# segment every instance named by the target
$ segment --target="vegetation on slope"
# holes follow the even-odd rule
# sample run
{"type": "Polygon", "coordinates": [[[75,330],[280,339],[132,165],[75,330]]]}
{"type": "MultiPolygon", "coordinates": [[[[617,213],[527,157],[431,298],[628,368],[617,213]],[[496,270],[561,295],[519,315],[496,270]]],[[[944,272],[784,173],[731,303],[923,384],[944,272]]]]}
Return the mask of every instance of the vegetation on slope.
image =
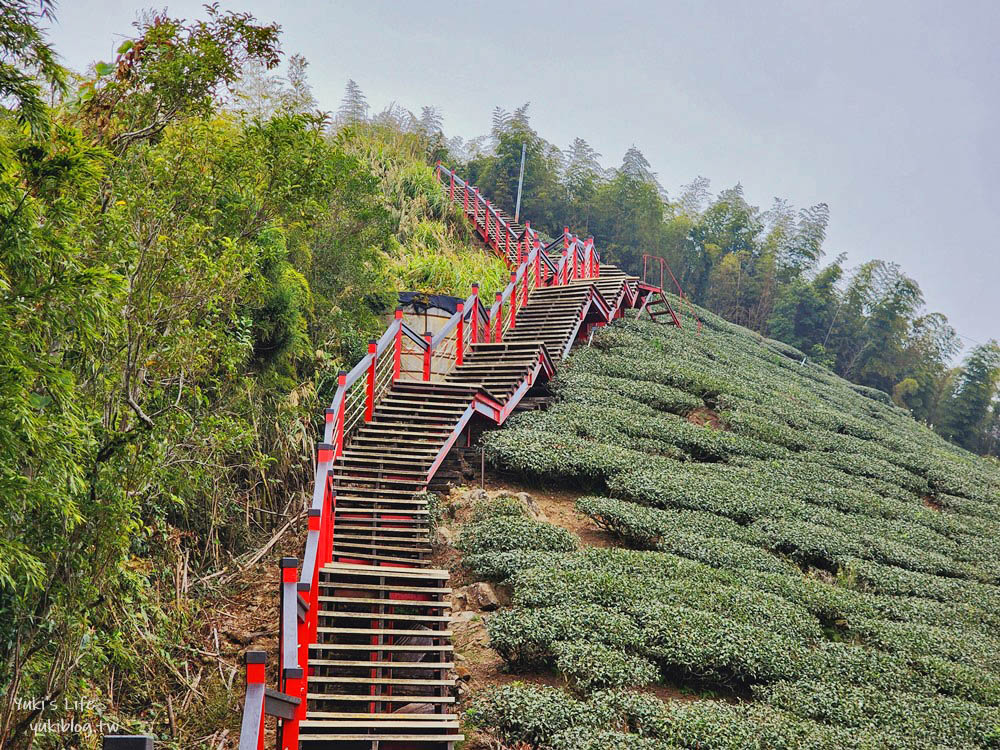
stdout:
{"type": "Polygon", "coordinates": [[[469,527],[465,564],[482,577],[513,585],[513,606],[488,620],[491,644],[513,669],[553,669],[566,679],[570,692],[513,685],[480,695],[469,717],[504,740],[542,748],[634,747],[641,748],[843,748],[996,747],[1000,741],[1000,466],[953,446],[916,422],[882,394],[852,385],[799,355],[705,311],[703,333],[628,320],[596,334],[592,347],[577,350],[556,381],[560,399],[546,411],[525,413],[484,439],[487,456],[497,467],[538,481],[576,484],[585,494],[576,507],[621,540],[622,547],[577,549],[539,523],[496,511],[469,527]],[[659,680],[691,688],[728,691],[745,702],[681,704],[620,691],[659,680]]]}
{"type": "MultiPolygon", "coordinates": [[[[638,147],[630,147],[616,168],[603,169],[597,152],[579,137],[562,151],[531,128],[526,104],[510,114],[497,107],[491,133],[466,143],[454,138],[448,144],[461,169],[496,205],[513,212],[523,143],[527,147],[523,216],[530,217],[533,227],[557,236],[565,225],[582,236],[592,234],[604,258],[639,276],[643,271],[642,255],[647,253],[668,260],[687,296],[723,317],[798,348],[807,358],[827,365],[849,380],[885,391],[899,404],[952,440],[973,451],[996,454],[1000,449],[1000,411],[995,404],[1000,377],[1000,349],[993,340],[973,348],[960,369],[951,362],[961,348],[958,335],[943,314],[925,311],[921,286],[897,264],[872,259],[851,270],[842,255],[823,266],[829,209],[825,203],[797,210],[782,198],[765,210],[749,203],[740,184],[712,195],[708,178],[698,177],[670,197],[638,147]]],[[[651,280],[659,284],[659,267],[654,265],[651,280]]],[[[674,291],[668,275],[663,282],[674,291]]]]}
{"type": "Polygon", "coordinates": [[[304,60],[293,65],[287,83],[271,76],[269,88],[247,96],[245,71],[270,71],[279,63],[279,30],[243,14],[208,7],[204,21],[185,22],[162,14],[144,16],[113,62],[99,64],[70,88],[40,30],[51,3],[3,2],[0,17],[0,474],[0,746],[95,746],[94,736],[36,736],[33,723],[55,716],[40,702],[91,699],[95,708],[74,714],[79,725],[104,719],[158,734],[184,748],[195,747],[202,721],[221,723],[205,709],[174,714],[173,704],[207,703],[229,683],[213,666],[202,681],[196,660],[207,644],[201,600],[220,570],[300,515],[322,404],[332,399],[337,370],[358,360],[402,289],[466,295],[475,279],[490,293],[504,279],[504,265],[468,243],[467,229],[445,206],[429,161],[434,149],[427,135],[383,125],[357,128],[336,127],[311,110],[304,60]]]}

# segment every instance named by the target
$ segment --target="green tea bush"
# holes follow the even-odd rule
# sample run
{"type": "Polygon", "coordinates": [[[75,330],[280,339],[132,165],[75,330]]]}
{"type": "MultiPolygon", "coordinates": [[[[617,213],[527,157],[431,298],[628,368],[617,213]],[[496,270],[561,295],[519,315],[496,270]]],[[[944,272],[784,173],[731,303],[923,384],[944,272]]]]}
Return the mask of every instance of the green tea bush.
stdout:
{"type": "Polygon", "coordinates": [[[640,627],[626,614],[610,611],[598,605],[583,603],[573,603],[545,607],[501,610],[489,618],[487,626],[491,647],[515,669],[523,669],[551,664],[555,655],[554,644],[574,640],[605,644],[619,649],[637,648],[642,642],[640,627]]]}
{"type": "Polygon", "coordinates": [[[557,671],[565,677],[569,684],[584,692],[588,692],[597,689],[642,686],[658,680],[659,671],[656,665],[646,659],[600,643],[580,640],[554,642],[552,647],[557,671]]]}
{"type": "Polygon", "coordinates": [[[497,497],[481,500],[475,503],[472,510],[472,521],[477,522],[499,516],[506,516],[525,517],[527,513],[524,503],[514,495],[501,495],[497,497]]]}
{"type": "MultiPolygon", "coordinates": [[[[514,668],[551,669],[563,674],[569,688],[547,728],[511,712],[488,724],[496,739],[540,748],[659,747],[895,750],[1000,747],[1000,466],[973,456],[931,434],[880,393],[853,387],[795,353],[708,314],[702,332],[623,320],[595,334],[592,347],[579,349],[555,385],[556,402],[543,412],[525,412],[485,439],[487,455],[498,467],[548,482],[561,482],[597,492],[577,500],[577,509],[628,547],[558,551],[525,535],[524,549],[491,541],[466,557],[465,564],[478,575],[509,583],[514,603],[487,622],[492,646],[514,668]],[[754,703],[660,701],[620,689],[654,680],[754,694],[754,703]],[[716,411],[723,429],[692,424],[681,417],[703,406],[716,411]]],[[[504,696],[505,704],[554,701],[553,697],[525,687],[530,696],[504,696]]]]}
{"type": "Polygon", "coordinates": [[[491,552],[502,552],[515,550],[556,551],[571,551],[576,549],[578,544],[575,536],[561,527],[527,518],[509,515],[502,515],[489,518],[466,526],[456,545],[462,552],[473,555],[491,552]]]}
{"type": "Polygon", "coordinates": [[[866,730],[889,728],[896,733],[922,741],[954,747],[997,747],[991,739],[996,726],[1000,724],[1000,710],[949,697],[916,695],[900,691],[889,691],[817,681],[778,682],[759,691],[759,695],[770,705],[805,718],[866,730]]]}
{"type": "Polygon", "coordinates": [[[578,726],[563,731],[553,735],[548,747],[552,750],[608,750],[612,747],[616,750],[673,750],[679,746],[664,741],[642,737],[637,735],[592,727],[582,727],[578,726]]]}
{"type": "Polygon", "coordinates": [[[532,748],[547,747],[550,740],[557,734],[580,724],[586,725],[586,703],[573,698],[558,688],[531,686],[514,683],[485,690],[474,697],[472,704],[466,713],[467,720],[474,726],[487,728],[508,746],[522,743],[532,748]]]}

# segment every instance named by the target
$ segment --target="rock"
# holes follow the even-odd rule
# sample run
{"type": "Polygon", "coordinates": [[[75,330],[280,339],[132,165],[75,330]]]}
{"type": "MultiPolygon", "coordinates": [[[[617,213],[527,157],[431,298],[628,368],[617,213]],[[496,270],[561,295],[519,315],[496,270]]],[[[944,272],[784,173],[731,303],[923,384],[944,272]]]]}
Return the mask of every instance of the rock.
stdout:
{"type": "Polygon", "coordinates": [[[484,582],[479,582],[465,587],[465,591],[468,603],[471,608],[483,611],[492,611],[501,607],[501,601],[495,589],[491,584],[484,582]]]}
{"type": "Polygon", "coordinates": [[[521,502],[529,516],[534,520],[548,523],[549,521],[546,514],[541,509],[537,503],[530,494],[523,492],[519,492],[515,497],[521,502]]]}
{"type": "Polygon", "coordinates": [[[466,661],[466,657],[463,655],[459,653],[454,653],[454,658],[457,663],[464,662],[466,661]]]}
{"type": "Polygon", "coordinates": [[[466,611],[453,612],[450,619],[452,624],[463,624],[472,621],[477,616],[476,613],[470,610],[464,610],[466,611]]]}
{"type": "Polygon", "coordinates": [[[454,672],[458,680],[467,681],[471,679],[471,671],[467,668],[463,666],[459,665],[455,668],[454,672]]]}
{"type": "Polygon", "coordinates": [[[454,538],[453,532],[448,527],[439,526],[436,530],[433,542],[435,546],[453,546],[454,538]]]}

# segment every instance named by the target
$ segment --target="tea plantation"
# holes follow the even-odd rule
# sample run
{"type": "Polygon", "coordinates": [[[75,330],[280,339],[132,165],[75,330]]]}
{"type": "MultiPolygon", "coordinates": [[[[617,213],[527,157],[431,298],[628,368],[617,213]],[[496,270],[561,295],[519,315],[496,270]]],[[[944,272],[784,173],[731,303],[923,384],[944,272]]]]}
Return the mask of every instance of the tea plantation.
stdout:
{"type": "Polygon", "coordinates": [[[541,484],[579,487],[578,509],[620,541],[620,547],[582,548],[571,533],[526,517],[517,503],[492,502],[479,508],[460,540],[465,564],[477,577],[511,584],[514,603],[487,621],[491,644],[513,670],[555,671],[565,679],[566,689],[514,683],[478,695],[468,719],[507,745],[557,750],[694,748],[1000,748],[1000,465],[951,446],[911,419],[883,393],[857,387],[806,361],[800,353],[701,311],[703,332],[631,321],[615,323],[576,351],[554,385],[560,399],[547,410],[525,413],[484,439],[488,458],[497,468],[541,484]],[[663,701],[637,689],[658,682],[689,688],[708,699],[663,701]]]}

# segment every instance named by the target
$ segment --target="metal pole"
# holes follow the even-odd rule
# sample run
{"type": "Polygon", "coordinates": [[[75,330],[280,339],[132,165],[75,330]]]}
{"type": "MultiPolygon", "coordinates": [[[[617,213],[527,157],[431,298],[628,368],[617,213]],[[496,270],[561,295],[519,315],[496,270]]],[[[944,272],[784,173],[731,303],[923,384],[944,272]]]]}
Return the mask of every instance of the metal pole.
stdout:
{"type": "Polygon", "coordinates": [[[516,203],[514,221],[516,224],[518,221],[521,201],[523,182],[525,164],[526,144],[522,144],[522,152],[519,177],[516,203]]]}

